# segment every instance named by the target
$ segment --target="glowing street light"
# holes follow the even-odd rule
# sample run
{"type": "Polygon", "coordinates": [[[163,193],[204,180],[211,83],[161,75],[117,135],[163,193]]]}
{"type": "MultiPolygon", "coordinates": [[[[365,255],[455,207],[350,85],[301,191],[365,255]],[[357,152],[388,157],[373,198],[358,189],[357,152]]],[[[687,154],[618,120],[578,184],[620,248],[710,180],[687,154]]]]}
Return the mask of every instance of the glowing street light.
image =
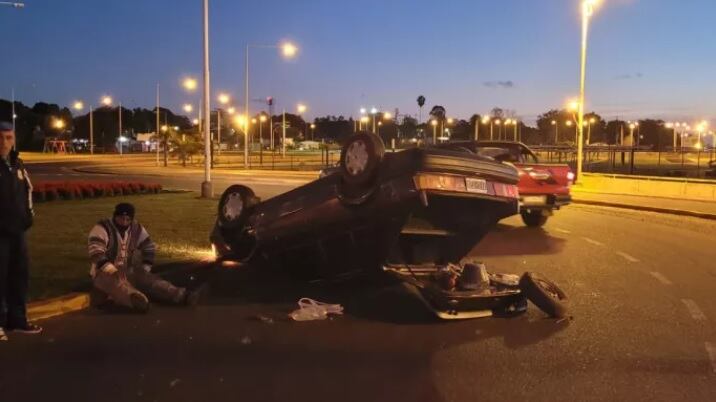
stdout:
{"type": "Polygon", "coordinates": [[[65,122],[61,119],[55,119],[52,124],[52,126],[56,129],[61,130],[65,128],[65,122]]]}
{"type": "Polygon", "coordinates": [[[363,129],[363,125],[367,124],[369,120],[370,119],[366,116],[362,116],[359,121],[359,131],[362,131],[363,129]]]}
{"type": "Polygon", "coordinates": [[[307,106],[303,104],[299,103],[297,106],[297,112],[300,114],[302,114],[306,112],[307,108],[307,106]]]}
{"type": "Polygon", "coordinates": [[[285,42],[281,44],[280,45],[281,52],[284,58],[289,59],[295,58],[298,52],[298,47],[294,44],[290,42],[285,42]]]}
{"type": "Polygon", "coordinates": [[[191,77],[187,77],[183,79],[182,84],[182,85],[186,90],[191,92],[197,89],[198,84],[196,79],[191,77]]]}
{"type": "Polygon", "coordinates": [[[220,104],[225,105],[229,103],[230,101],[230,97],[228,94],[222,93],[218,95],[217,99],[220,104]]]}
{"type": "Polygon", "coordinates": [[[229,107],[227,110],[227,113],[230,115],[234,115],[236,111],[237,110],[233,107],[229,107]]]}
{"type": "Polygon", "coordinates": [[[101,99],[101,103],[105,106],[111,106],[113,102],[113,99],[109,96],[103,96],[101,99]]]}
{"type": "Polygon", "coordinates": [[[183,107],[184,112],[189,113],[191,113],[193,110],[193,106],[190,104],[184,104],[183,107]]]}
{"type": "Polygon", "coordinates": [[[79,101],[77,101],[73,103],[73,108],[79,111],[81,111],[84,107],[84,106],[83,102],[79,101]]]}

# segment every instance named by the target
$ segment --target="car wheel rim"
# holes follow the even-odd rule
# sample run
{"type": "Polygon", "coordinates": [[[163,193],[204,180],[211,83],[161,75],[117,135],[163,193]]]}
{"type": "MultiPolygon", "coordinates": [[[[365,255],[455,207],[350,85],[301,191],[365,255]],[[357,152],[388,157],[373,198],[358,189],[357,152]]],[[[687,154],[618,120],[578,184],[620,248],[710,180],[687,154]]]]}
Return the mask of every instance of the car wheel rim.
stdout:
{"type": "Polygon", "coordinates": [[[561,297],[559,292],[552,284],[540,279],[537,280],[539,286],[554,299],[557,300],[561,300],[561,297]]]}
{"type": "Polygon", "coordinates": [[[243,209],[243,202],[239,193],[232,193],[227,196],[223,209],[223,216],[227,221],[231,221],[235,220],[240,216],[243,209]]]}
{"type": "Polygon", "coordinates": [[[347,170],[352,176],[356,176],[365,171],[368,164],[369,157],[367,151],[365,141],[355,141],[347,148],[345,164],[347,170]]]}

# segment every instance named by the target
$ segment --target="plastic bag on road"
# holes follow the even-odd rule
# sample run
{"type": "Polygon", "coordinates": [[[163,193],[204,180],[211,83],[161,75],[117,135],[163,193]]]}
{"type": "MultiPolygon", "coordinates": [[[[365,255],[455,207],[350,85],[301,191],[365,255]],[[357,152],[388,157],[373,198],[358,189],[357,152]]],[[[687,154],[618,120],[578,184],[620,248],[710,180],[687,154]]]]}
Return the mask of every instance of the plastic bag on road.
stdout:
{"type": "Polygon", "coordinates": [[[300,321],[323,320],[327,318],[329,314],[343,314],[343,307],[339,304],[330,304],[321,302],[308,298],[301,298],[298,302],[299,308],[288,315],[295,321],[300,321]]]}

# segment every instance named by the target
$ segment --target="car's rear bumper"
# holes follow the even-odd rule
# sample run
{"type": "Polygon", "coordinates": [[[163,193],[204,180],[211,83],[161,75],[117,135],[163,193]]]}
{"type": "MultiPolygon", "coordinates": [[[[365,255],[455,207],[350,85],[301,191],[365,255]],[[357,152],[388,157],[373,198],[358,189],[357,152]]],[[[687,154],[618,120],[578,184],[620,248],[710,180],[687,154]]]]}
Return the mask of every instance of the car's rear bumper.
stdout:
{"type": "Polygon", "coordinates": [[[531,210],[540,209],[547,210],[558,209],[571,203],[571,195],[567,194],[520,194],[520,208],[531,210]]]}

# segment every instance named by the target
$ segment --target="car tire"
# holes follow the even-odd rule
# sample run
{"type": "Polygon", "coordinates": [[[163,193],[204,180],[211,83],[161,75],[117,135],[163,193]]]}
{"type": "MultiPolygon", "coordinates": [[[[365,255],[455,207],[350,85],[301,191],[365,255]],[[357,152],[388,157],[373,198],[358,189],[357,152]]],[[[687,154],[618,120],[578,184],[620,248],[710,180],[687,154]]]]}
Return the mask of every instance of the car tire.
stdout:
{"type": "Polygon", "coordinates": [[[564,318],[567,314],[567,309],[565,302],[567,299],[566,294],[555,284],[541,275],[533,272],[526,272],[521,277],[519,283],[519,288],[528,300],[534,304],[544,312],[553,318],[564,318]]]}
{"type": "Polygon", "coordinates": [[[225,190],[220,199],[218,206],[218,222],[222,229],[229,230],[234,230],[243,227],[246,223],[253,207],[258,203],[258,199],[250,188],[242,185],[232,185],[225,190]]]}
{"type": "Polygon", "coordinates": [[[521,216],[524,223],[529,227],[542,227],[546,222],[549,216],[544,215],[541,210],[521,210],[521,216]]]}
{"type": "Polygon", "coordinates": [[[376,176],[385,153],[385,147],[380,137],[376,135],[365,132],[360,132],[348,138],[341,151],[340,168],[344,182],[352,186],[366,186],[372,184],[376,176]]]}

